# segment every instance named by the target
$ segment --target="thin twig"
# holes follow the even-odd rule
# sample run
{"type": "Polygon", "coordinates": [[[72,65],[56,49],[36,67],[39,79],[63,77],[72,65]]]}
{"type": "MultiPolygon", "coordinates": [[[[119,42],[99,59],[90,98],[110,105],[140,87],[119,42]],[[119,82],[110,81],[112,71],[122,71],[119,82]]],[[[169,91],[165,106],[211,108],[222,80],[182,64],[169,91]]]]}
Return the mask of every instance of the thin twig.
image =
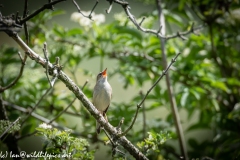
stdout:
{"type": "Polygon", "coordinates": [[[21,20],[20,19],[20,24],[24,24],[24,23],[37,15],[41,12],[45,10],[46,9],[52,9],[52,6],[63,1],[67,1],[65,0],[58,0],[54,1],[50,3],[48,3],[44,5],[40,8],[28,16],[26,17],[21,20]]]}
{"type": "Polygon", "coordinates": [[[18,51],[19,58],[21,59],[22,63],[25,63],[23,58],[20,51],[19,53],[18,51]]]}
{"type": "Polygon", "coordinates": [[[46,60],[46,66],[45,64],[46,71],[46,75],[51,87],[53,87],[53,85],[50,80],[49,76],[48,63],[49,61],[47,48],[47,44],[48,43],[44,42],[44,46],[43,50],[44,56],[46,60]]]}
{"type": "Polygon", "coordinates": [[[44,93],[36,104],[28,114],[26,118],[22,121],[21,126],[22,126],[31,115],[33,112],[38,106],[48,93],[52,88],[48,88],[50,89],[47,89],[45,93],[44,93]]]}
{"type": "Polygon", "coordinates": [[[113,147],[114,145],[115,147],[115,144],[112,139],[108,134],[104,128],[102,127],[101,129],[103,130],[107,137],[108,137],[109,141],[108,140],[105,144],[106,146],[109,142],[110,141],[113,147]]]}
{"type": "Polygon", "coordinates": [[[4,87],[0,87],[0,93],[3,92],[8,89],[15,85],[21,77],[23,73],[24,69],[26,63],[25,63],[27,59],[27,57],[26,53],[23,59],[22,56],[20,52],[18,52],[18,54],[22,63],[19,73],[15,80],[13,81],[8,85],[4,87]]]}
{"type": "Polygon", "coordinates": [[[153,85],[147,92],[143,99],[142,100],[138,105],[137,103],[137,110],[136,110],[134,118],[131,124],[127,130],[120,134],[119,135],[119,136],[123,136],[127,134],[130,131],[134,124],[138,115],[139,110],[147,97],[152,90],[159,82],[163,77],[164,76],[166,75],[169,69],[176,60],[177,58],[180,54],[179,52],[171,61],[171,62],[163,72],[161,75],[153,85]]]}
{"type": "MultiPolygon", "coordinates": [[[[54,118],[50,121],[49,122],[48,124],[50,124],[58,118],[70,108],[68,107],[71,107],[73,103],[74,103],[77,98],[75,97],[69,105],[63,110],[54,118]]],[[[87,80],[82,87],[82,91],[86,85],[87,85],[88,81],[89,80],[87,80]]]]}
{"type": "Polygon", "coordinates": [[[92,14],[97,5],[99,1],[97,0],[95,4],[90,12],[91,13],[87,16],[82,13],[81,9],[75,0],[72,0],[74,4],[77,8],[78,12],[84,16],[85,17],[90,19],[91,21],[92,19],[92,14]]]}
{"type": "Polygon", "coordinates": [[[109,1],[110,5],[109,7],[106,11],[106,12],[108,15],[111,11],[113,6],[113,0],[111,0],[109,1]]]}
{"type": "Polygon", "coordinates": [[[116,128],[119,134],[120,132],[121,134],[121,127],[124,122],[125,118],[123,116],[119,123],[117,127],[116,128]]]}
{"type": "MultiPolygon", "coordinates": [[[[146,122],[146,116],[145,103],[143,103],[142,107],[143,121],[143,139],[146,138],[146,125],[147,127],[146,122]]],[[[140,91],[141,98],[143,99],[144,97],[144,95],[142,91],[140,91]]]]}
{"type": "MultiPolygon", "coordinates": [[[[118,133],[121,133],[121,127],[124,122],[124,118],[125,119],[123,116],[119,123],[117,127],[116,128],[116,129],[118,133]]],[[[106,145],[111,141],[107,141],[106,143],[105,141],[105,145],[106,145]]]]}
{"type": "Polygon", "coordinates": [[[10,125],[9,125],[7,129],[0,135],[0,140],[11,128],[12,127],[20,120],[20,117],[19,117],[10,125]]]}
{"type": "MultiPolygon", "coordinates": [[[[26,22],[22,23],[24,24],[24,30],[27,44],[29,45],[29,34],[27,24],[26,22]]],[[[23,18],[26,18],[28,13],[28,0],[25,0],[25,2],[23,14],[23,18]]]]}
{"type": "Polygon", "coordinates": [[[143,22],[146,18],[145,16],[144,16],[139,24],[139,26],[141,26],[143,22]]]}
{"type": "MultiPolygon", "coordinates": [[[[51,87],[53,87],[57,79],[58,79],[59,71],[62,70],[63,66],[61,65],[60,64],[60,58],[58,57],[56,57],[56,60],[54,65],[53,65],[54,67],[51,73],[51,74],[53,77],[51,80],[49,79],[48,74],[49,74],[48,69],[49,71],[48,62],[49,62],[48,58],[46,60],[45,67],[47,71],[46,72],[48,79],[49,82],[51,87]]],[[[48,57],[45,53],[44,55],[46,55],[45,57],[48,57]]]]}

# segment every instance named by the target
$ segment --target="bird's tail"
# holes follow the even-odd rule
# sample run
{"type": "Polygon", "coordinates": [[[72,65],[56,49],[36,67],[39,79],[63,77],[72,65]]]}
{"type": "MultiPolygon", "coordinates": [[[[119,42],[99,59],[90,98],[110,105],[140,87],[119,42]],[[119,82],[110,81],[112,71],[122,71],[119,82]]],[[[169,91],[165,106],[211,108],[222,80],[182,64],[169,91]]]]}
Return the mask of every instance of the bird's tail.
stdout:
{"type": "MultiPolygon", "coordinates": [[[[99,134],[101,129],[101,125],[96,121],[96,130],[97,134],[99,134]]],[[[103,113],[103,115],[106,121],[108,122],[108,120],[107,115],[103,113]]]]}

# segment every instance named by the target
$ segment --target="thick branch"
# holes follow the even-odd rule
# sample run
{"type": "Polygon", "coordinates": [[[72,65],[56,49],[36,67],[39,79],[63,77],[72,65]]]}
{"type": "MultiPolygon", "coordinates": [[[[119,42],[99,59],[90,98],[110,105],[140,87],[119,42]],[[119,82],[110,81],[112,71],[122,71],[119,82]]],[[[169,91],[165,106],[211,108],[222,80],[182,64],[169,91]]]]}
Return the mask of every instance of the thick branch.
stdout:
{"type": "MultiPolygon", "coordinates": [[[[64,72],[60,70],[58,75],[58,79],[62,81],[75,95],[82,103],[84,106],[91,114],[105,129],[109,134],[113,135],[117,135],[117,131],[110,123],[106,122],[105,118],[100,113],[88,99],[84,94],[80,88],[67,76],[64,72]]],[[[45,68],[46,64],[45,65],[46,61],[45,59],[41,57],[27,46],[20,37],[16,34],[12,34],[12,37],[28,55],[30,58],[34,60],[45,68]]],[[[119,143],[120,144],[133,156],[137,159],[142,160],[147,160],[147,157],[140,152],[127,138],[123,136],[124,137],[116,137],[119,143]]],[[[52,63],[48,62],[48,67],[50,70],[54,68],[52,63]]]]}

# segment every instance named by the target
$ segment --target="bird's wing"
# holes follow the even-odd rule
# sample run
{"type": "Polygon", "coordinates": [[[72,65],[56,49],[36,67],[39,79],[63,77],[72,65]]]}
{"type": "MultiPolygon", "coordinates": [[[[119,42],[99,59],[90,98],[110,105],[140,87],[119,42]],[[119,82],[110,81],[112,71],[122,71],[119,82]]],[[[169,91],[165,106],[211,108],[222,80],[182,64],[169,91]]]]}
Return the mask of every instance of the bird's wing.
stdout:
{"type": "Polygon", "coordinates": [[[104,112],[103,110],[103,115],[105,115],[107,113],[109,106],[108,104],[108,106],[105,110],[104,112]]]}

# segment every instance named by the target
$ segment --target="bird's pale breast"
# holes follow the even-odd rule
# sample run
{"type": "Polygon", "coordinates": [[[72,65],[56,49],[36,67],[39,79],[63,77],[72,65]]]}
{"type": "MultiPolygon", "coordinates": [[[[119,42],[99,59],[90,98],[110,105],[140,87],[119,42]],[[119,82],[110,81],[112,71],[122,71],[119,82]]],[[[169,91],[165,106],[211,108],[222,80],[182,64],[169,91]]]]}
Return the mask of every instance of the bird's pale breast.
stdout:
{"type": "Polygon", "coordinates": [[[111,98],[111,94],[112,90],[111,87],[108,82],[103,82],[105,83],[99,83],[95,86],[93,96],[93,103],[98,110],[103,112],[104,111],[105,111],[108,106],[109,106],[111,98]]]}

